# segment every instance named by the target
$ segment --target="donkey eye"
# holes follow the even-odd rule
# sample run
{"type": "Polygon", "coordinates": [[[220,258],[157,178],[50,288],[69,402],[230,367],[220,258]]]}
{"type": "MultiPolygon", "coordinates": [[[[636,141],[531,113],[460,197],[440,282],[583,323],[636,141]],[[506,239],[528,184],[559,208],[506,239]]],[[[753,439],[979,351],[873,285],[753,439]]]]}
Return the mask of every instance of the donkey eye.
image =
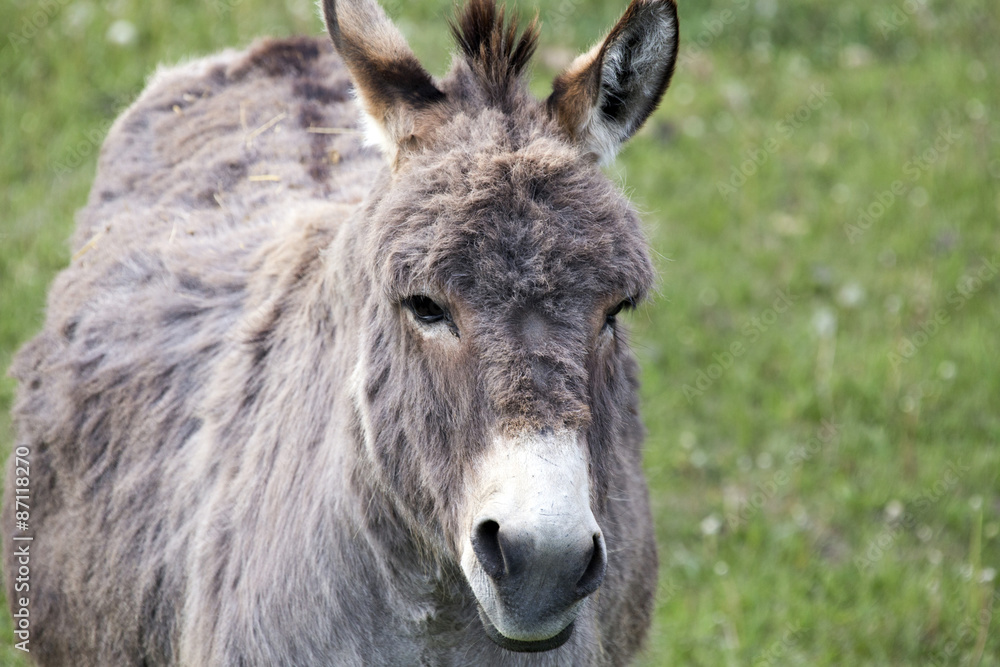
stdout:
{"type": "Polygon", "coordinates": [[[606,316],[605,326],[610,327],[614,326],[617,317],[623,310],[631,310],[636,306],[635,298],[631,297],[624,300],[611,309],[606,316]]]}
{"type": "Polygon", "coordinates": [[[428,297],[423,295],[415,295],[404,299],[403,304],[410,309],[416,318],[421,322],[428,324],[432,324],[446,320],[448,316],[444,308],[428,297]]]}

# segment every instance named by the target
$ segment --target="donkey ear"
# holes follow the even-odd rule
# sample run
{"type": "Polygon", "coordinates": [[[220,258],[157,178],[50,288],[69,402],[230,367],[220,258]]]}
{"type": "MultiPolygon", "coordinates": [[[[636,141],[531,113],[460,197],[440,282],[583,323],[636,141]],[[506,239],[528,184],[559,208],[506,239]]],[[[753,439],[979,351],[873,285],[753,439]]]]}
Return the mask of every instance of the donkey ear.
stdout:
{"type": "Polygon", "coordinates": [[[676,61],[678,44],[678,21],[675,0],[633,0],[625,14],[603,42],[579,57],[554,82],[554,91],[547,101],[549,113],[575,141],[606,163],[613,159],[621,145],[635,133],[658,105],[670,81],[676,61]]]}
{"type": "Polygon", "coordinates": [[[431,77],[419,62],[402,35],[375,0],[322,0],[323,14],[331,38],[351,74],[368,121],[369,140],[382,148],[390,158],[394,158],[400,146],[413,136],[416,117],[420,111],[444,99],[445,95],[434,84],[431,77]]]}

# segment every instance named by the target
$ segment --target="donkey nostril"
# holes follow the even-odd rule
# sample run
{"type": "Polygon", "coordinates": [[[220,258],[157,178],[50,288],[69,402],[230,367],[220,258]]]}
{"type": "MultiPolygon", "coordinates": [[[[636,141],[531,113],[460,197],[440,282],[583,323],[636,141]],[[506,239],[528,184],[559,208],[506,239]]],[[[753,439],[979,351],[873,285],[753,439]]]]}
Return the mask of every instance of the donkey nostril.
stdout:
{"type": "Polygon", "coordinates": [[[576,584],[577,594],[580,598],[586,597],[595,591],[601,584],[605,575],[607,563],[603,539],[599,534],[595,534],[593,538],[593,547],[590,560],[583,574],[576,584]]]}
{"type": "Polygon", "coordinates": [[[500,579],[505,573],[505,566],[504,557],[499,538],[500,525],[495,521],[491,520],[485,520],[478,524],[473,532],[472,541],[473,550],[484,570],[492,579],[500,579]]]}

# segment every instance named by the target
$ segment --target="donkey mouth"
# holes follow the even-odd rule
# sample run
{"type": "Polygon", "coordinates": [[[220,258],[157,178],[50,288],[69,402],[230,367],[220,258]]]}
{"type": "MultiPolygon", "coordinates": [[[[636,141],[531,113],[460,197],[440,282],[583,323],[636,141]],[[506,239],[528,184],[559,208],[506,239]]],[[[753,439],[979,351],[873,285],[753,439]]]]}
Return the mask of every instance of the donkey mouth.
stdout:
{"type": "Polygon", "coordinates": [[[479,616],[488,637],[499,646],[507,650],[518,652],[542,652],[555,649],[565,644],[573,633],[574,622],[570,622],[565,628],[552,637],[540,640],[519,640],[510,638],[500,633],[489,619],[482,607],[478,607],[479,616]]]}

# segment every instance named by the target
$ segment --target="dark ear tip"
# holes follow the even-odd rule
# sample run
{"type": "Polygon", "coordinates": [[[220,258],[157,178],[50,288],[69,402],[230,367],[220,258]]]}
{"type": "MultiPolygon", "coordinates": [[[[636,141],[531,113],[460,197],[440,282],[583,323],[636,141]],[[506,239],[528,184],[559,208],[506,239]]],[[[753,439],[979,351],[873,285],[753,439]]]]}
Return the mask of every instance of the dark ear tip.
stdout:
{"type": "Polygon", "coordinates": [[[676,16],[677,12],[677,5],[676,0],[637,0],[637,2],[657,9],[666,10],[668,14],[676,16]]]}
{"type": "Polygon", "coordinates": [[[323,0],[322,7],[324,20],[328,31],[335,46],[340,47],[340,30],[339,23],[337,19],[336,4],[336,0],[323,0]]]}
{"type": "Polygon", "coordinates": [[[676,0],[634,0],[633,7],[637,10],[641,11],[644,9],[671,18],[675,23],[677,22],[678,10],[676,0]]]}
{"type": "Polygon", "coordinates": [[[666,20],[672,23],[673,31],[673,49],[676,55],[680,35],[679,18],[677,10],[677,4],[675,0],[635,0],[637,6],[644,5],[661,20],[666,20]]]}

